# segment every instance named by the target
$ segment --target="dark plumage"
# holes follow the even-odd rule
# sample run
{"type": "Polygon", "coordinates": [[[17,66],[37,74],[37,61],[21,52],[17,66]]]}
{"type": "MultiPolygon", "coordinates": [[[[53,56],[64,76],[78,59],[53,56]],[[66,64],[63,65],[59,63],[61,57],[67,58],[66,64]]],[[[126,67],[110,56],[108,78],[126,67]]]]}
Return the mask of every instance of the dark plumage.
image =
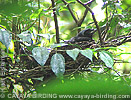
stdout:
{"type": "Polygon", "coordinates": [[[97,31],[93,29],[86,29],[81,31],[76,35],[76,36],[71,38],[68,42],[72,43],[76,42],[87,41],[91,41],[92,39],[93,34],[97,31]]]}
{"type": "Polygon", "coordinates": [[[91,33],[95,30],[93,29],[87,29],[80,31],[77,35],[77,37],[92,37],[93,34],[91,33]]]}

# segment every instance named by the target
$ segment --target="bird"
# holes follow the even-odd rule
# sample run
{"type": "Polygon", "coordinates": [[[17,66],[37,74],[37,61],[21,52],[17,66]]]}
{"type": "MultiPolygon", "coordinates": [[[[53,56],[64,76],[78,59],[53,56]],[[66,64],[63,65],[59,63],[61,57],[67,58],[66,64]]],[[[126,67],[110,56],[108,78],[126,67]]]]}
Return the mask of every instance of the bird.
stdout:
{"type": "Polygon", "coordinates": [[[92,39],[93,34],[98,30],[88,28],[88,29],[83,30],[79,32],[76,36],[71,38],[68,42],[71,43],[79,42],[84,41],[91,41],[92,39]]]}

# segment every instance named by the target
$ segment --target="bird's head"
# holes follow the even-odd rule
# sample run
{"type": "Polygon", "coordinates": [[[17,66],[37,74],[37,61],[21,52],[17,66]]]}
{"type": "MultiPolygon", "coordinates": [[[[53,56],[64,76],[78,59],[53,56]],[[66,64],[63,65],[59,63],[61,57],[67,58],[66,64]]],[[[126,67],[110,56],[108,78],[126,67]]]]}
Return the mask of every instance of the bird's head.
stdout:
{"type": "Polygon", "coordinates": [[[97,31],[94,29],[86,29],[81,31],[80,31],[77,36],[80,37],[88,37],[92,38],[92,35],[97,31]]]}

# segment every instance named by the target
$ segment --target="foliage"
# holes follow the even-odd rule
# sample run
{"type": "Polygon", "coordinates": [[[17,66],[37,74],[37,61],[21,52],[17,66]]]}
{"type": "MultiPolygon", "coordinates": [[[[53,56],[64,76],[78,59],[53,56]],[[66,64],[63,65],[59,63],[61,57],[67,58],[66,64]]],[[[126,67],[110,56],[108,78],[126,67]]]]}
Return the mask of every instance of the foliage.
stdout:
{"type": "Polygon", "coordinates": [[[49,52],[48,52],[47,48],[43,47],[35,47],[37,48],[33,48],[32,53],[35,60],[42,66],[44,66],[45,63],[49,56],[49,52]]]}
{"type": "Polygon", "coordinates": [[[12,38],[9,32],[8,31],[4,31],[0,30],[0,40],[6,47],[8,49],[12,38]]]}
{"type": "Polygon", "coordinates": [[[100,52],[99,52],[101,60],[105,63],[108,68],[113,68],[113,64],[114,64],[113,58],[111,53],[107,51],[102,51],[100,52]]]}
{"type": "MultiPolygon", "coordinates": [[[[118,93],[125,91],[130,86],[131,82],[130,80],[131,72],[130,56],[131,38],[131,17],[130,4],[129,0],[101,0],[103,4],[100,9],[104,11],[102,16],[106,16],[98,22],[97,15],[93,9],[100,3],[95,0],[88,1],[86,0],[51,0],[51,2],[44,0],[5,0],[7,1],[0,0],[0,47],[1,67],[3,62],[6,70],[6,75],[3,77],[6,77],[6,84],[10,86],[7,87],[8,91],[15,92],[16,95],[23,94],[33,93],[33,88],[37,92],[37,87],[39,83],[46,84],[44,83],[53,77],[57,76],[60,84],[58,84],[61,88],[50,87],[56,89],[56,91],[61,90],[64,85],[65,89],[72,89],[73,93],[76,91],[71,88],[66,86],[66,84],[72,86],[72,82],[77,82],[81,84],[75,84],[74,89],[78,86],[82,86],[84,83],[84,90],[87,91],[85,87],[92,87],[88,89],[89,93],[93,86],[97,84],[101,86],[104,80],[104,86],[107,87],[107,90],[116,91],[115,89],[108,87],[109,83],[113,85],[118,89],[122,89],[118,93]],[[96,30],[91,41],[83,41],[71,43],[67,40],[74,36],[82,30],[89,28],[96,30]],[[116,86],[118,80],[123,85],[116,86]],[[79,81],[74,79],[77,79],[76,75],[81,76],[79,81]],[[127,87],[123,88],[118,88],[125,85],[126,83],[127,87]],[[74,80],[74,81],[69,82],[65,80],[74,80]],[[122,64],[122,69],[118,68],[122,64]],[[107,74],[106,78],[104,74],[107,74]],[[61,85],[61,80],[62,82],[63,85],[61,85]],[[67,77],[68,79],[64,78],[67,77]]],[[[103,87],[99,86],[95,88],[95,92],[100,92],[96,89],[103,91],[103,87]]],[[[48,92],[45,86],[42,90],[38,92],[48,92]]]]}
{"type": "Polygon", "coordinates": [[[79,49],[76,48],[72,50],[67,50],[66,53],[70,56],[75,60],[76,60],[76,56],[77,57],[79,53],[79,49]]]}
{"type": "Polygon", "coordinates": [[[62,77],[65,71],[65,61],[64,57],[60,54],[57,53],[53,55],[51,59],[51,66],[52,70],[55,74],[57,77],[62,77]]]}

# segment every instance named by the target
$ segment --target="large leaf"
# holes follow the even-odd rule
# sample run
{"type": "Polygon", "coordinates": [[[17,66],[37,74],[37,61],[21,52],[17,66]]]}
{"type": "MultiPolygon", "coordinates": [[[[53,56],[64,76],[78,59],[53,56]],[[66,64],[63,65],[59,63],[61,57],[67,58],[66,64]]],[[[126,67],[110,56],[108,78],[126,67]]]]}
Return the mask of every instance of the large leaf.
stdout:
{"type": "Polygon", "coordinates": [[[85,56],[91,60],[92,61],[93,54],[92,50],[88,49],[84,50],[80,50],[81,54],[85,56]]]}
{"type": "Polygon", "coordinates": [[[113,68],[113,66],[114,62],[113,57],[111,53],[107,51],[101,51],[99,52],[100,58],[105,64],[108,68],[113,68]]]}
{"type": "Polygon", "coordinates": [[[37,48],[33,48],[32,53],[35,60],[42,66],[44,66],[44,65],[46,62],[49,56],[49,50],[48,52],[47,48],[43,47],[35,47],[37,48]]]}
{"type": "Polygon", "coordinates": [[[77,57],[80,51],[78,51],[80,50],[76,48],[72,50],[66,50],[66,53],[75,60],[76,60],[77,57]]]}
{"type": "Polygon", "coordinates": [[[3,45],[4,44],[8,50],[12,37],[11,34],[7,31],[3,30],[0,30],[0,43],[1,41],[3,45]]]}
{"type": "Polygon", "coordinates": [[[22,39],[23,42],[29,42],[27,43],[32,44],[31,33],[29,31],[26,31],[22,32],[22,33],[17,35],[18,37],[22,39]]]}
{"type": "Polygon", "coordinates": [[[57,77],[62,77],[65,71],[65,61],[64,57],[60,54],[57,53],[53,55],[51,59],[51,66],[52,70],[55,74],[57,77]]]}

